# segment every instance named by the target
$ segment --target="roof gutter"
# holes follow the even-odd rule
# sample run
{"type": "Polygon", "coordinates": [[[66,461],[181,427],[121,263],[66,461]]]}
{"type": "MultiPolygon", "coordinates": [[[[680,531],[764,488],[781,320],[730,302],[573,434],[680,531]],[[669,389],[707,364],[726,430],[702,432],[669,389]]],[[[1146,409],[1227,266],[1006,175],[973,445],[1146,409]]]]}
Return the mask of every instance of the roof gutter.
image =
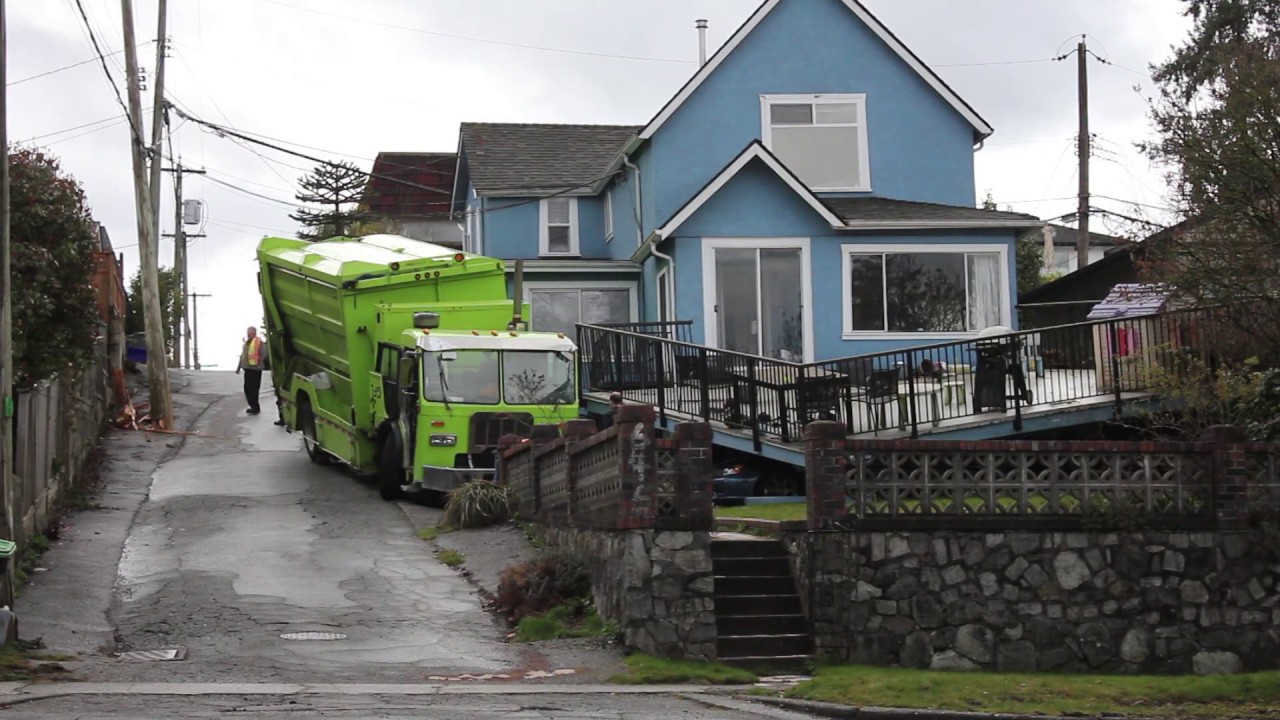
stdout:
{"type": "MultiPolygon", "coordinates": [[[[635,213],[637,225],[638,247],[637,252],[632,256],[640,255],[642,263],[645,257],[644,251],[646,246],[649,254],[665,260],[669,274],[668,280],[671,290],[671,309],[674,313],[676,307],[675,272],[675,261],[673,257],[660,252],[657,248],[657,243],[662,239],[658,233],[653,233],[647,241],[644,236],[643,221],[643,201],[642,182],[640,168],[631,162],[629,154],[633,145],[638,146],[638,142],[634,140],[627,145],[621,157],[623,166],[633,171],[635,178],[635,213]]],[[[663,292],[659,287],[658,292],[663,292]]]]}

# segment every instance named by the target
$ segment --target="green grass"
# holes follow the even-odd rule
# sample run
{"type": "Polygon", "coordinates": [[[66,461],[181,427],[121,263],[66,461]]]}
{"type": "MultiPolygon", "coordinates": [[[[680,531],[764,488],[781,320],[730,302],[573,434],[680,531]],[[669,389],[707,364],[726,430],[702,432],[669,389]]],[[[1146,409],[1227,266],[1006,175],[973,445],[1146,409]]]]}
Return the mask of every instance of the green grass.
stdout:
{"type": "Polygon", "coordinates": [[[24,682],[64,674],[68,672],[66,668],[54,661],[66,656],[43,656],[27,654],[11,644],[10,646],[0,647],[0,682],[24,682]]]}
{"type": "Polygon", "coordinates": [[[555,639],[597,637],[607,637],[617,635],[617,626],[600,618],[593,608],[574,603],[560,606],[543,615],[523,618],[517,626],[514,640],[518,642],[536,642],[555,639]]]}
{"type": "Polygon", "coordinates": [[[1185,677],[1060,675],[1052,674],[1023,675],[991,673],[937,672],[897,669],[841,666],[820,668],[814,678],[787,691],[785,697],[851,705],[1057,715],[1071,713],[1095,716],[1107,713],[1166,718],[1280,717],[1280,671],[1228,676],[1185,677]]]}
{"type": "Polygon", "coordinates": [[[743,518],[776,521],[804,521],[807,517],[807,505],[803,502],[786,503],[721,507],[715,508],[715,517],[720,518],[743,518]]]}
{"type": "Polygon", "coordinates": [[[718,663],[665,659],[636,653],[626,658],[627,674],[611,677],[610,682],[620,684],[698,684],[721,685],[749,685],[757,680],[757,676],[746,670],[718,663]]]}
{"type": "Polygon", "coordinates": [[[451,568],[456,568],[462,566],[465,562],[465,556],[460,552],[450,549],[445,549],[437,552],[437,557],[442,563],[451,568]]]}
{"type": "Polygon", "coordinates": [[[418,530],[416,534],[419,539],[430,542],[436,539],[448,530],[438,527],[425,527],[418,530]]]}

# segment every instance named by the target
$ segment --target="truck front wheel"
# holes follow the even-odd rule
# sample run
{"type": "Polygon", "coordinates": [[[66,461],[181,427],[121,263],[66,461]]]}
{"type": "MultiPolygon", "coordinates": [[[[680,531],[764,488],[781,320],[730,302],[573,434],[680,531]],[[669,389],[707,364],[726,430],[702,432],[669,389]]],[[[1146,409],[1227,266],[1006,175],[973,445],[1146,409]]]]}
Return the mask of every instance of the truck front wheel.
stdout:
{"type": "Polygon", "coordinates": [[[303,442],[309,459],[314,463],[321,465],[330,465],[330,456],[322,450],[317,441],[316,420],[309,399],[303,395],[298,398],[297,422],[303,436],[303,442]]]}
{"type": "Polygon", "coordinates": [[[403,494],[404,471],[402,467],[401,454],[396,434],[392,433],[387,435],[379,447],[377,483],[380,497],[387,501],[394,501],[400,499],[403,494]]]}

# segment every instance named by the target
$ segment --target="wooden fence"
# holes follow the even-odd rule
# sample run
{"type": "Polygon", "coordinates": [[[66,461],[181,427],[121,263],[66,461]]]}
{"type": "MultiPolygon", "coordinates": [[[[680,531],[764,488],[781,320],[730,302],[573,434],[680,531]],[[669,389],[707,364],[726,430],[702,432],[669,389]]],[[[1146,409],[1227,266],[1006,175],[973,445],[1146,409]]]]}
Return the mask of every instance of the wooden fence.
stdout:
{"type": "Polygon", "coordinates": [[[17,393],[14,423],[14,480],[13,495],[16,542],[20,553],[31,539],[42,532],[61,493],[72,483],[78,480],[86,460],[100,438],[111,403],[106,343],[100,342],[90,363],[61,378],[42,382],[30,390],[17,393]]]}

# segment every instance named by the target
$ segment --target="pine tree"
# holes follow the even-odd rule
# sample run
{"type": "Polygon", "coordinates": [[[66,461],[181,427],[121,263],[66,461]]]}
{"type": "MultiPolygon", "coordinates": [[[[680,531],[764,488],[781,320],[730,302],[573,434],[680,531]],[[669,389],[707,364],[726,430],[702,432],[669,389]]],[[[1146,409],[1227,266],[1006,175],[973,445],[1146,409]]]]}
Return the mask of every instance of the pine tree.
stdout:
{"type": "Polygon", "coordinates": [[[374,216],[360,207],[368,175],[354,164],[346,161],[322,163],[310,174],[298,180],[303,191],[294,196],[302,202],[319,208],[303,207],[289,217],[302,224],[305,228],[297,234],[299,238],[313,241],[335,236],[347,236],[357,224],[373,221],[374,216]]]}

